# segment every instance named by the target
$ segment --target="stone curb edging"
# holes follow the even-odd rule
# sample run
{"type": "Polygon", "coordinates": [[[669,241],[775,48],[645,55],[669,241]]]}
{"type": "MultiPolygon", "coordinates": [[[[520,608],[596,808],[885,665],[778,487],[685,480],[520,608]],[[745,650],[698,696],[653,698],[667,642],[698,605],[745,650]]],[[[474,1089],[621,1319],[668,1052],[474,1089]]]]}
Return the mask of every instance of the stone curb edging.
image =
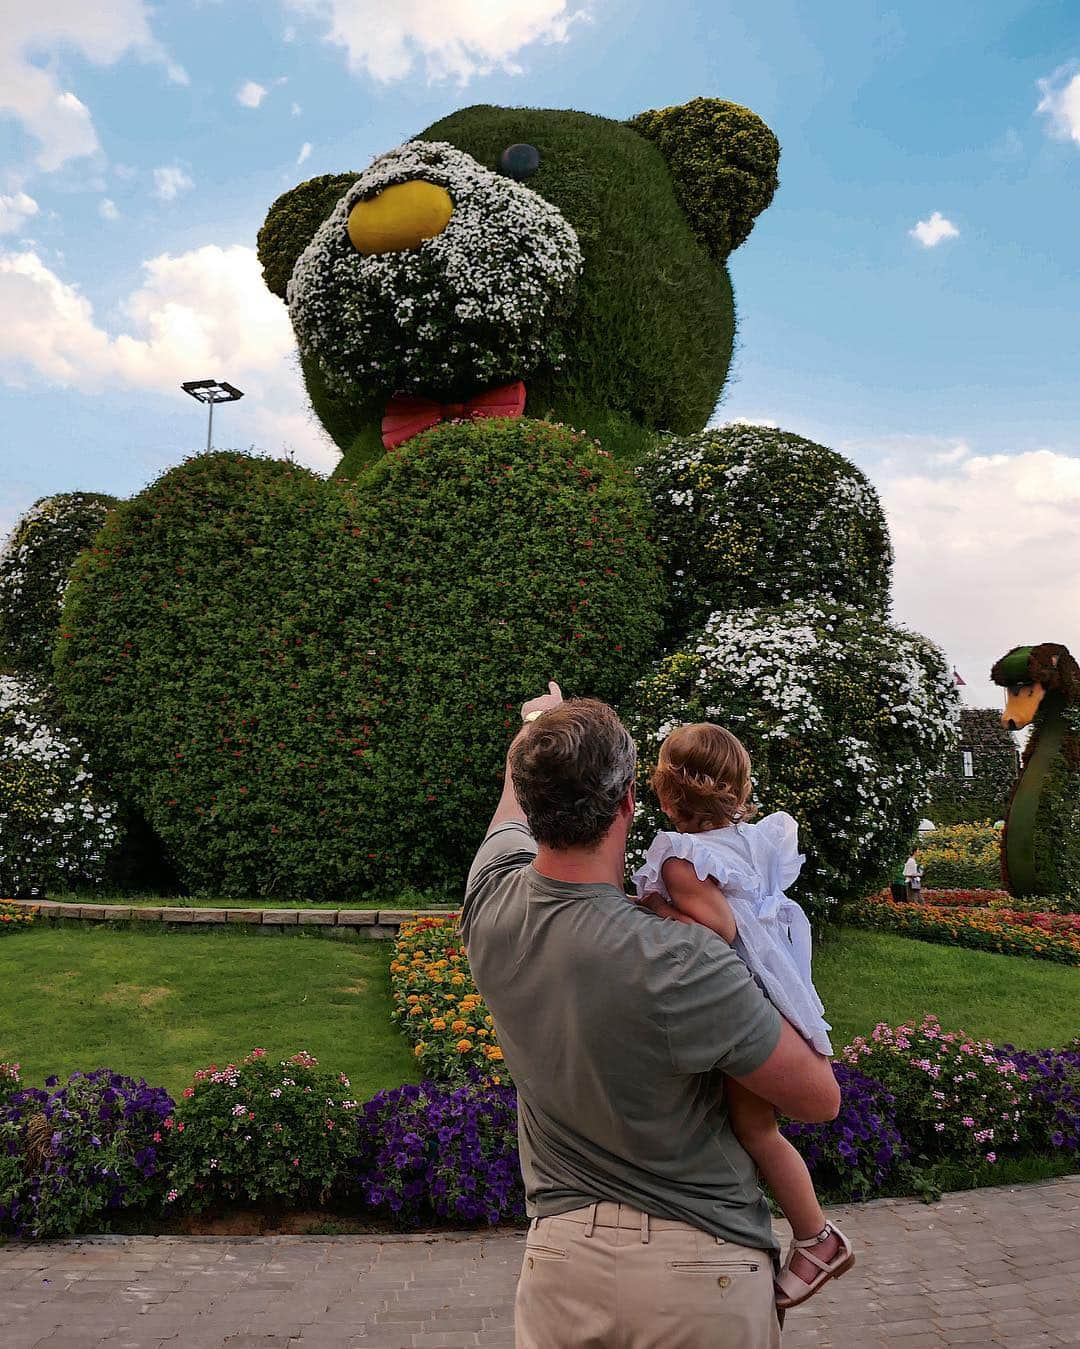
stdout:
{"type": "MultiPolygon", "coordinates": [[[[456,1242],[507,1236],[527,1237],[527,1226],[500,1224],[495,1226],[470,1230],[423,1231],[408,1233],[379,1233],[230,1235],[99,1233],[90,1233],[70,1237],[32,1241],[8,1240],[5,1249],[45,1250],[51,1246],[72,1245],[123,1245],[135,1241],[175,1244],[189,1243],[266,1244],[301,1242],[310,1243],[415,1243],[456,1242]]],[[[980,1187],[973,1190],[946,1192],[930,1204],[914,1196],[891,1196],[828,1207],[868,1212],[878,1209],[909,1208],[919,1213],[953,1206],[966,1207],[978,1196],[1013,1195],[1034,1191],[1051,1192],[1080,1182],[1080,1172],[1019,1184],[980,1187]]]]}
{"type": "Polygon", "coordinates": [[[98,922],[154,922],[195,926],[237,924],[272,928],[280,931],[290,927],[333,928],[350,930],[356,936],[379,939],[396,937],[402,923],[422,916],[455,913],[455,908],[411,909],[311,909],[207,908],[133,905],[93,905],[44,900],[4,899],[4,903],[21,910],[33,912],[45,920],[59,919],[98,922]]]}

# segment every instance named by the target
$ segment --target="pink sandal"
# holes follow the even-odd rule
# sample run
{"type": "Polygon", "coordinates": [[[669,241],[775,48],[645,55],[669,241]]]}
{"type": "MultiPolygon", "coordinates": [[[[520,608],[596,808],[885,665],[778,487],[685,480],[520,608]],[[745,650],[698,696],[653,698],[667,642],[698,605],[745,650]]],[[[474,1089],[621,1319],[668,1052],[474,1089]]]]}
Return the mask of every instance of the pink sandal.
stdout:
{"type": "Polygon", "coordinates": [[[797,1306],[809,1299],[829,1280],[840,1276],[853,1267],[855,1259],[851,1244],[847,1237],[831,1223],[827,1222],[822,1234],[806,1240],[793,1240],[782,1269],[775,1281],[777,1308],[786,1310],[797,1306]],[[831,1234],[838,1239],[839,1249],[830,1261],[824,1261],[813,1253],[813,1248],[819,1245],[824,1234],[831,1234]],[[818,1268],[818,1274],[808,1283],[792,1271],[791,1264],[796,1253],[818,1268]]]}

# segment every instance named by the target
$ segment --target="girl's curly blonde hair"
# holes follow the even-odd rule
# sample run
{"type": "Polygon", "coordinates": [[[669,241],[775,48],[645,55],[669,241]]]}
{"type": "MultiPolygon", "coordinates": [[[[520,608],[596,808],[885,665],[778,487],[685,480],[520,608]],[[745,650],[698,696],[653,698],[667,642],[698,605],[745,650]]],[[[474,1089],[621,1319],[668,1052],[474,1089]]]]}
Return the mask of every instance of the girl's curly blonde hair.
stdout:
{"type": "Polygon", "coordinates": [[[670,733],[661,746],[657,764],[650,777],[650,787],[676,823],[688,833],[720,828],[749,819],[757,811],[750,803],[752,789],[750,758],[744,746],[731,732],[711,722],[683,725],[670,733]]]}

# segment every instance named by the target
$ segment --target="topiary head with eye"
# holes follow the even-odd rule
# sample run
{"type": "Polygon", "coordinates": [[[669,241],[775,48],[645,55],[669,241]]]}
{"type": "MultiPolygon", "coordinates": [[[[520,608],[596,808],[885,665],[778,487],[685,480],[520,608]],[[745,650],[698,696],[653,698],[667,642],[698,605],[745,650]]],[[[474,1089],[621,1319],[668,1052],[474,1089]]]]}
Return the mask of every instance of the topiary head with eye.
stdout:
{"type": "Polygon", "coordinates": [[[362,174],[329,175],[300,185],[273,204],[258,243],[270,289],[288,300],[312,405],[345,455],[340,471],[351,472],[432,413],[426,400],[450,406],[449,416],[475,410],[471,401],[572,423],[598,436],[614,453],[635,453],[655,428],[689,433],[704,426],[723,388],[733,347],[734,309],[725,258],[741,243],[775,191],[779,149],[773,134],[752,112],[719,100],[700,99],[622,123],[578,112],[478,106],[461,110],[378,159],[362,174]]]}

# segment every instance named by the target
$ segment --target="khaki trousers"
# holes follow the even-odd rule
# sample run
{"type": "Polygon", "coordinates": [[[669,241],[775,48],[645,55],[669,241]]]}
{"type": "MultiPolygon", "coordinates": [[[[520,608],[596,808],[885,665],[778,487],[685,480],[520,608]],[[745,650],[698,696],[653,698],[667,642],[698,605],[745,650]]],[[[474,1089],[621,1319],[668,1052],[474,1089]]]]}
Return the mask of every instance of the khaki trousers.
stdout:
{"type": "Polygon", "coordinates": [[[515,1304],[515,1349],[779,1349],[780,1329],[775,1308],[772,1254],[721,1240],[681,1222],[651,1217],[628,1205],[604,1202],[553,1217],[531,1220],[515,1304]]]}

